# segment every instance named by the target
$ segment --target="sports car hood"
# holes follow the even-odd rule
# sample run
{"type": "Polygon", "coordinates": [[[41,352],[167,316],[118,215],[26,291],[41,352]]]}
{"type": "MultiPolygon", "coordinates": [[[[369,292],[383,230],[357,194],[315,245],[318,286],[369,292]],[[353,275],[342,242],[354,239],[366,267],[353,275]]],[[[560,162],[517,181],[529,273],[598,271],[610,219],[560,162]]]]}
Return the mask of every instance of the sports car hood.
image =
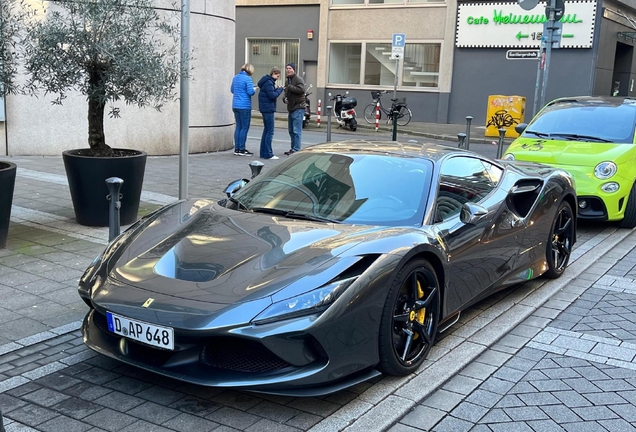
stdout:
{"type": "Polygon", "coordinates": [[[570,166],[584,166],[593,167],[603,161],[617,161],[626,153],[634,149],[634,144],[627,144],[601,143],[574,141],[554,140],[527,138],[521,137],[514,141],[506,152],[514,154],[515,158],[519,160],[526,160],[543,163],[551,165],[570,166]]]}
{"type": "Polygon", "coordinates": [[[122,246],[122,252],[114,263],[109,263],[109,279],[153,293],[192,300],[220,304],[230,304],[271,295],[318,268],[350,248],[362,242],[365,236],[362,232],[375,230],[368,226],[355,227],[335,224],[293,220],[265,214],[241,212],[227,209],[208,201],[199,201],[193,205],[191,201],[180,204],[161,214],[141,231],[132,235],[130,240],[122,246]]]}

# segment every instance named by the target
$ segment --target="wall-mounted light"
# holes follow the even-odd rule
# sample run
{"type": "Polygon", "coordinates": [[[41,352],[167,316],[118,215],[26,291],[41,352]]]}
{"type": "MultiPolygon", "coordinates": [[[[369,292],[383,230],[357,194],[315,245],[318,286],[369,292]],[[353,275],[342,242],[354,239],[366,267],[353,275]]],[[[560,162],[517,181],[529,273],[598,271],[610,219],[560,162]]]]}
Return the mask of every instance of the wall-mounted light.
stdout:
{"type": "Polygon", "coordinates": [[[307,31],[307,39],[312,40],[313,38],[314,33],[311,29],[307,31]]]}

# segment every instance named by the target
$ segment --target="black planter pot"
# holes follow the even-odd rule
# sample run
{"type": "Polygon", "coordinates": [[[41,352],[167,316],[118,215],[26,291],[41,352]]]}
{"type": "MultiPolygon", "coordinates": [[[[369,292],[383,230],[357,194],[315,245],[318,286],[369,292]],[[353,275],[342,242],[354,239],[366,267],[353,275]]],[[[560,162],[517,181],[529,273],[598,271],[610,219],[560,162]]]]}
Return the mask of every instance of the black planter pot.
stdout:
{"type": "Polygon", "coordinates": [[[108,226],[109,212],[108,214],[109,202],[107,198],[109,193],[105,180],[111,177],[118,177],[124,180],[120,192],[122,196],[121,201],[120,217],[121,225],[128,225],[136,222],[138,212],[147,154],[140,151],[120,149],[113,149],[118,153],[124,155],[115,157],[98,157],[86,156],[87,149],[63,151],[63,159],[67,176],[77,222],[82,225],[91,226],[108,226]]]}
{"type": "Polygon", "coordinates": [[[5,247],[7,239],[10,219],[13,195],[17,168],[14,163],[0,161],[0,249],[5,247]]]}

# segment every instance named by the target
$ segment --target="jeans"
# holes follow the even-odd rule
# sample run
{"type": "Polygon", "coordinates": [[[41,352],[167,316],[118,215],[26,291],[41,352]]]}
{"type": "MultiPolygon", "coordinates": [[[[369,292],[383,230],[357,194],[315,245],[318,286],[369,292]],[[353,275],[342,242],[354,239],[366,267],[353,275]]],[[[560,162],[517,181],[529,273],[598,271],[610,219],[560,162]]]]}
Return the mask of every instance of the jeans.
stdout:
{"type": "Polygon", "coordinates": [[[274,129],[275,113],[262,113],[264,127],[261,139],[260,148],[260,158],[269,158],[275,155],[274,154],[272,148],[272,141],[274,134],[274,129]]]}
{"type": "Polygon", "coordinates": [[[288,114],[288,128],[289,134],[291,138],[291,150],[295,151],[299,151],[301,148],[301,140],[302,124],[304,116],[304,108],[300,108],[293,111],[288,114]]]}
{"type": "Polygon", "coordinates": [[[251,116],[251,110],[247,109],[233,109],[235,117],[236,125],[234,136],[235,146],[235,150],[245,150],[245,145],[246,143],[248,130],[250,126],[251,116]]]}

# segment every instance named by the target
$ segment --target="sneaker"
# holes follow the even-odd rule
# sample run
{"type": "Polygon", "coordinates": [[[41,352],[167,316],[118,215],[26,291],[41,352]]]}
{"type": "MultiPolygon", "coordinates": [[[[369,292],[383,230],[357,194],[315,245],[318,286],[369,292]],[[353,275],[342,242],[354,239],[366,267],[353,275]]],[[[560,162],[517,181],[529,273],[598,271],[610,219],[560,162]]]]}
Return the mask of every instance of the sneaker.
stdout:
{"type": "Polygon", "coordinates": [[[284,152],[285,155],[289,156],[293,154],[294,153],[296,152],[292,149],[288,150],[290,151],[284,152]]]}
{"type": "Polygon", "coordinates": [[[234,155],[243,156],[249,156],[253,155],[253,153],[248,151],[249,150],[244,149],[242,150],[236,150],[234,151],[234,155]]]}
{"type": "Polygon", "coordinates": [[[266,158],[264,159],[271,160],[278,160],[279,158],[280,157],[274,155],[268,158],[266,158]]]}

